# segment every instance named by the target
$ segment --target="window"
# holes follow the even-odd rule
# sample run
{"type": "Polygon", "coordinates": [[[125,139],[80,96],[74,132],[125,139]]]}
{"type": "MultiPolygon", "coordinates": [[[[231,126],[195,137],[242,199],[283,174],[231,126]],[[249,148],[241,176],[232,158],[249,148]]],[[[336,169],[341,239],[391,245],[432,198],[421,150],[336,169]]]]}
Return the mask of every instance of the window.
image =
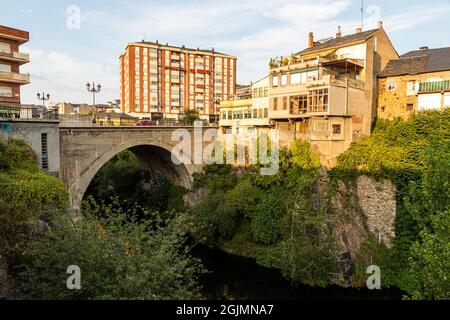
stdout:
{"type": "Polygon", "coordinates": [[[223,111],[222,114],[222,118],[224,121],[225,119],[226,121],[227,115],[226,111],[223,111]]]}
{"type": "Polygon", "coordinates": [[[264,118],[268,118],[268,108],[264,108],[264,118]]]}
{"type": "Polygon", "coordinates": [[[275,112],[278,108],[278,98],[274,97],[276,98],[273,98],[273,109],[275,112]]]}
{"type": "Polygon", "coordinates": [[[11,49],[10,44],[6,43],[0,42],[0,52],[10,53],[11,49]]]}
{"type": "Polygon", "coordinates": [[[414,111],[414,104],[407,104],[406,109],[409,113],[410,112],[414,111]]]}
{"type": "Polygon", "coordinates": [[[330,123],[327,121],[315,121],[314,124],[314,131],[321,132],[328,132],[330,129],[330,123]]]}
{"type": "Polygon", "coordinates": [[[283,110],[287,110],[288,101],[288,97],[283,97],[283,110]]]}
{"type": "Polygon", "coordinates": [[[301,95],[299,96],[292,96],[290,99],[290,114],[296,115],[303,114],[307,113],[308,109],[307,108],[308,95],[301,95]]]}
{"type": "Polygon", "coordinates": [[[294,72],[296,73],[291,73],[291,85],[296,85],[301,83],[301,73],[299,72],[294,72]]]}
{"type": "Polygon", "coordinates": [[[389,82],[387,86],[387,90],[390,91],[396,91],[397,87],[397,83],[395,82],[389,82]]]}
{"type": "Polygon", "coordinates": [[[286,86],[287,84],[287,76],[286,74],[282,74],[281,79],[281,86],[286,86]]]}
{"type": "Polygon", "coordinates": [[[381,107],[381,112],[384,113],[386,109],[386,107],[384,106],[381,107]]]}
{"type": "Polygon", "coordinates": [[[11,65],[5,64],[0,64],[0,72],[11,72],[11,65]]]}
{"type": "Polygon", "coordinates": [[[415,95],[418,91],[418,83],[415,81],[408,81],[407,84],[407,95],[412,96],[410,95],[415,95]]]}
{"type": "Polygon", "coordinates": [[[0,97],[12,97],[12,88],[10,87],[0,87],[0,97]]]}
{"type": "Polygon", "coordinates": [[[294,85],[303,84],[307,82],[308,80],[313,79],[317,80],[318,78],[318,70],[309,70],[307,71],[300,71],[292,72],[291,75],[291,84],[294,85]]]}
{"type": "Polygon", "coordinates": [[[272,87],[278,87],[279,82],[279,78],[278,75],[274,75],[272,79],[272,87]]]}
{"type": "Polygon", "coordinates": [[[258,110],[256,109],[254,109],[253,112],[253,118],[256,119],[257,118],[257,114],[258,110]]]}
{"type": "Polygon", "coordinates": [[[233,115],[232,111],[228,111],[228,119],[231,120],[232,120],[233,116],[233,115]]]}
{"type": "Polygon", "coordinates": [[[342,127],[341,124],[333,124],[332,128],[333,132],[333,134],[338,135],[340,135],[342,131],[342,127]]]}
{"type": "Polygon", "coordinates": [[[310,112],[328,112],[328,89],[318,89],[320,90],[315,90],[310,92],[308,97],[309,101],[308,106],[310,112]]]}

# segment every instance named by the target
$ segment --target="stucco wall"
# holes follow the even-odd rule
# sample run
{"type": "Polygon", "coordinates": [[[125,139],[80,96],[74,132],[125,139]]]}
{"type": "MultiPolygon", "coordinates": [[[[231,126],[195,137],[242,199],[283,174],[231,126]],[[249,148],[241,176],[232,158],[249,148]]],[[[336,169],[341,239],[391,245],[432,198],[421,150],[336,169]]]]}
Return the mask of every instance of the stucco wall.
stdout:
{"type": "Polygon", "coordinates": [[[55,174],[58,174],[60,170],[60,152],[59,129],[59,122],[56,120],[35,120],[22,119],[18,120],[0,120],[0,133],[13,138],[25,140],[36,154],[39,162],[39,165],[42,169],[42,152],[41,133],[47,133],[48,157],[48,171],[55,174]]]}

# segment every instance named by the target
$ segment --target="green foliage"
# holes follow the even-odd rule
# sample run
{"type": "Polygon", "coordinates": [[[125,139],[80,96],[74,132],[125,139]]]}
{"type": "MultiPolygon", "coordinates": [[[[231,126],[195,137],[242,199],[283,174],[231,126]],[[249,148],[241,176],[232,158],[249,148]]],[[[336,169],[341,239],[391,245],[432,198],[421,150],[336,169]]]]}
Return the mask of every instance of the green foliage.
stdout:
{"type": "Polygon", "coordinates": [[[197,237],[211,246],[217,246],[231,253],[254,257],[259,264],[280,269],[285,276],[308,284],[325,286],[335,270],[335,262],[329,229],[325,220],[324,212],[312,208],[310,202],[313,192],[312,187],[316,179],[320,164],[318,156],[313,153],[308,142],[296,141],[291,148],[280,150],[280,168],[278,174],[271,176],[260,175],[260,166],[255,166],[242,173],[242,169],[237,169],[227,166],[208,166],[203,173],[197,176],[195,186],[208,188],[212,194],[191,211],[197,237]]]}
{"type": "MultiPolygon", "coordinates": [[[[372,136],[358,143],[352,145],[350,149],[339,157],[339,163],[332,173],[335,178],[348,179],[362,173],[377,177],[387,178],[395,183],[397,191],[397,205],[396,236],[393,249],[387,250],[373,244],[365,244],[361,249],[360,255],[357,261],[357,270],[355,274],[355,282],[361,282],[358,275],[362,273],[368,261],[373,260],[383,267],[384,278],[383,283],[398,286],[410,293],[410,297],[419,297],[425,286],[419,287],[411,279],[411,260],[416,261],[419,257],[424,261],[423,257],[417,254],[417,244],[422,242],[424,232],[430,232],[430,225],[435,215],[450,209],[450,108],[442,112],[434,111],[422,112],[408,120],[379,121],[372,136]]],[[[441,266],[433,265],[428,271],[426,267],[421,268],[425,274],[433,269],[440,270],[445,264],[441,260],[441,266]]],[[[420,279],[417,274],[414,279],[420,279]]]]}
{"type": "Polygon", "coordinates": [[[10,260],[21,254],[24,249],[23,247],[27,237],[26,230],[26,226],[38,219],[44,219],[47,217],[66,210],[68,205],[68,194],[63,183],[54,177],[39,171],[38,163],[32,150],[22,141],[11,139],[0,139],[0,165],[2,169],[0,172],[0,249],[6,250],[6,254],[10,260]]]}
{"type": "Polygon", "coordinates": [[[127,150],[116,156],[103,166],[94,178],[89,187],[85,195],[86,198],[90,196],[97,200],[107,203],[111,203],[111,199],[119,198],[120,206],[129,209],[137,207],[142,215],[144,210],[163,212],[173,209],[180,211],[184,210],[184,206],[182,203],[182,197],[185,191],[183,188],[178,188],[172,185],[166,177],[154,173],[149,169],[143,168],[138,158],[131,151],[127,150]],[[172,196],[177,197],[172,199],[172,196]]]}
{"type": "Polygon", "coordinates": [[[182,121],[188,125],[193,125],[195,121],[200,120],[200,117],[198,112],[194,110],[186,110],[182,117],[182,121]]]}
{"type": "Polygon", "coordinates": [[[25,142],[21,140],[11,139],[0,136],[0,172],[2,171],[6,172],[21,169],[35,172],[39,170],[36,156],[29,146],[25,142]]]}
{"type": "Polygon", "coordinates": [[[280,199],[273,194],[269,194],[263,196],[259,203],[257,204],[251,219],[251,225],[252,237],[255,242],[259,242],[265,244],[275,244],[281,235],[281,223],[280,223],[283,213],[282,204],[280,203],[280,199]]]}
{"type": "Polygon", "coordinates": [[[431,218],[431,226],[420,233],[420,240],[413,245],[411,251],[411,256],[409,259],[410,270],[408,278],[409,282],[404,288],[408,293],[409,298],[417,300],[429,299],[440,300],[450,300],[450,209],[449,211],[438,213],[431,218]]]}
{"type": "Polygon", "coordinates": [[[99,221],[89,215],[73,222],[66,216],[60,216],[52,222],[52,230],[43,237],[31,242],[19,266],[24,292],[28,298],[39,299],[147,299],[156,300],[179,299],[191,299],[200,297],[197,279],[202,270],[199,262],[188,255],[189,248],[185,246],[185,235],[189,226],[183,221],[174,221],[157,224],[150,220],[138,222],[130,212],[125,212],[111,206],[95,209],[108,214],[99,221]],[[81,270],[81,290],[68,290],[66,286],[67,268],[71,265],[78,265],[81,270]]]}
{"type": "Polygon", "coordinates": [[[368,266],[375,265],[380,267],[382,274],[382,287],[386,288],[399,285],[399,279],[401,279],[405,276],[402,272],[407,273],[403,266],[401,265],[395,250],[394,248],[388,249],[385,245],[381,244],[375,239],[371,237],[364,242],[361,246],[354,261],[355,265],[355,269],[352,276],[352,286],[359,288],[366,286],[367,275],[366,270],[368,266]]]}

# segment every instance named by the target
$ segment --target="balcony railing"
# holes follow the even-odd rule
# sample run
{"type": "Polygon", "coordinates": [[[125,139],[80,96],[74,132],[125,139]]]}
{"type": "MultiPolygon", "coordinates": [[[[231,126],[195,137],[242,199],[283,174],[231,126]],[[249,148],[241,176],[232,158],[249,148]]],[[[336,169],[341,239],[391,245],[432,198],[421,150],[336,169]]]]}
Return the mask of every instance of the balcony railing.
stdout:
{"type": "Polygon", "coordinates": [[[425,92],[444,91],[450,91],[450,81],[438,81],[436,82],[428,82],[420,83],[419,90],[419,92],[425,92]]]}
{"type": "Polygon", "coordinates": [[[30,78],[29,75],[22,74],[10,72],[0,72],[0,79],[1,81],[18,83],[27,84],[30,82],[30,78]]]}
{"type": "Polygon", "coordinates": [[[29,54],[17,52],[15,52],[4,50],[0,50],[0,57],[1,57],[6,60],[16,61],[21,62],[29,62],[29,54]]]}
{"type": "Polygon", "coordinates": [[[29,54],[18,52],[13,52],[13,57],[17,59],[25,61],[29,61],[29,54]]]}

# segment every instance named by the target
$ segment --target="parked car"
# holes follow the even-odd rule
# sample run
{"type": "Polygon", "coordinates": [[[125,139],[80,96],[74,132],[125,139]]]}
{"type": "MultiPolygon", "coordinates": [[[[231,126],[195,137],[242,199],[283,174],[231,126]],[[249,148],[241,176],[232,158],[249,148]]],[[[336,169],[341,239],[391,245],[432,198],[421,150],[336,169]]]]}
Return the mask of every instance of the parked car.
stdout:
{"type": "Polygon", "coordinates": [[[155,126],[158,124],[154,121],[148,120],[140,120],[135,123],[135,126],[155,126]]]}

